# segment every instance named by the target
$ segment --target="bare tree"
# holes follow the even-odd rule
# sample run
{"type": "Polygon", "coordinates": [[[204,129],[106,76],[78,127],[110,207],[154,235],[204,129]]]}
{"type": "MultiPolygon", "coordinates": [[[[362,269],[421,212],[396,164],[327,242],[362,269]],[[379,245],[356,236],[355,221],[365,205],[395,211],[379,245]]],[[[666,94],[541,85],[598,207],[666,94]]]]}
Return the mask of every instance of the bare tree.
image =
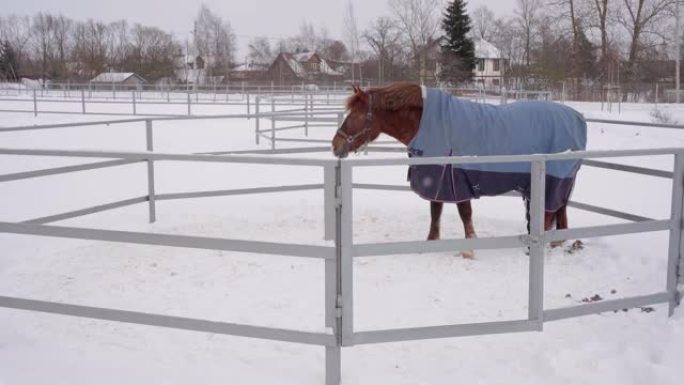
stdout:
{"type": "Polygon", "coordinates": [[[235,36],[229,23],[213,13],[206,5],[202,4],[194,23],[194,41],[195,47],[199,53],[207,62],[213,75],[223,75],[227,73],[230,65],[233,61],[235,49],[235,36]]]}
{"type": "Polygon", "coordinates": [[[3,40],[11,45],[14,59],[18,64],[21,69],[28,64],[30,54],[29,51],[32,35],[31,22],[28,16],[9,15],[4,17],[0,15],[0,40],[3,40]]]}
{"type": "Polygon", "coordinates": [[[262,65],[270,64],[274,60],[275,56],[274,52],[272,51],[270,42],[268,38],[264,37],[258,37],[251,40],[248,47],[248,58],[249,62],[262,65]]]}
{"type": "Polygon", "coordinates": [[[593,4],[595,13],[595,24],[599,31],[601,36],[601,55],[600,57],[602,76],[606,76],[607,74],[609,50],[608,25],[609,5],[609,0],[593,0],[593,4]]]}
{"type": "Polygon", "coordinates": [[[349,53],[346,46],[343,42],[339,40],[329,39],[321,40],[318,50],[325,59],[333,61],[338,62],[344,61],[349,59],[349,53]]]}
{"type": "Polygon", "coordinates": [[[299,38],[302,44],[303,48],[304,48],[310,51],[315,51],[318,42],[318,38],[314,27],[312,23],[304,21],[300,27],[299,38]]]}
{"type": "Polygon", "coordinates": [[[4,17],[0,15],[0,38],[11,43],[19,62],[23,62],[27,58],[28,54],[27,50],[32,36],[31,25],[31,21],[28,16],[9,15],[4,17]]]}
{"type": "Polygon", "coordinates": [[[480,6],[475,9],[472,15],[473,27],[473,32],[476,38],[480,38],[483,39],[488,40],[492,37],[490,37],[495,19],[494,12],[486,6],[480,6]]]}
{"type": "Polygon", "coordinates": [[[177,54],[181,49],[179,44],[175,41],[171,35],[155,27],[147,27],[139,25],[135,25],[131,32],[132,38],[131,45],[128,58],[125,62],[124,70],[135,72],[139,74],[147,80],[158,80],[165,77],[173,76],[175,68],[175,58],[177,54]]]}
{"type": "Polygon", "coordinates": [[[539,12],[542,5],[541,0],[517,0],[517,8],[515,12],[517,22],[524,36],[524,60],[525,66],[529,67],[530,63],[530,54],[532,46],[533,35],[537,26],[539,12]]]}
{"type": "Polygon", "coordinates": [[[422,83],[427,60],[427,52],[430,43],[434,40],[439,28],[439,11],[442,9],[440,0],[390,0],[389,4],[400,28],[405,36],[410,47],[412,55],[417,62],[422,83]]]}
{"type": "Polygon", "coordinates": [[[33,32],[33,47],[39,63],[40,71],[40,75],[44,81],[49,69],[53,55],[53,39],[54,19],[52,15],[44,14],[41,12],[33,16],[32,28],[33,32]]]}
{"type": "Polygon", "coordinates": [[[398,50],[399,50],[399,42],[401,37],[398,29],[394,21],[385,17],[379,17],[368,29],[363,36],[377,57],[378,65],[378,80],[381,84],[386,81],[387,70],[391,68],[398,50]]]}
{"type": "Polygon", "coordinates": [[[59,78],[64,78],[68,76],[68,72],[67,65],[69,53],[71,49],[71,41],[70,43],[71,30],[73,25],[73,21],[61,15],[54,18],[54,27],[52,31],[53,35],[53,41],[55,46],[54,51],[54,59],[53,70],[55,75],[59,78]]]}
{"type": "Polygon", "coordinates": [[[81,77],[90,78],[106,70],[109,64],[108,49],[111,39],[111,34],[108,25],[103,23],[92,20],[85,22],[80,22],[76,24],[73,30],[74,52],[73,54],[78,64],[77,72],[81,77]]]}
{"type": "Polygon", "coordinates": [[[352,82],[355,82],[355,64],[358,58],[360,42],[357,22],[352,1],[349,0],[345,9],[344,24],[344,35],[347,42],[347,47],[349,48],[351,57],[351,70],[352,82]]]}
{"type": "Polygon", "coordinates": [[[111,38],[111,44],[109,48],[109,55],[110,65],[119,69],[123,68],[124,64],[128,57],[131,46],[130,38],[131,38],[128,25],[124,19],[116,22],[110,23],[109,27],[111,38]]]}
{"type": "Polygon", "coordinates": [[[663,44],[666,39],[663,35],[663,29],[666,25],[665,20],[672,4],[674,0],[623,0],[624,6],[618,14],[618,21],[627,32],[629,36],[629,43],[627,65],[628,75],[634,80],[637,74],[637,62],[642,52],[659,44],[663,44]]]}

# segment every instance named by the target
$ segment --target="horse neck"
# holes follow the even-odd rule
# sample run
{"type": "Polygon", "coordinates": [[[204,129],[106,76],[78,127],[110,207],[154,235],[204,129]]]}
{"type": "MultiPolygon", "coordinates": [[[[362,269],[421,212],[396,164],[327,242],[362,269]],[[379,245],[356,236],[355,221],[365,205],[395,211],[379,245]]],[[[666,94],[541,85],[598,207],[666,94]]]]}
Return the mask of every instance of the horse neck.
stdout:
{"type": "Polygon", "coordinates": [[[381,132],[386,134],[396,139],[405,145],[408,145],[415,136],[419,128],[422,115],[422,108],[414,107],[393,111],[383,111],[381,114],[383,123],[381,127],[381,132]]]}

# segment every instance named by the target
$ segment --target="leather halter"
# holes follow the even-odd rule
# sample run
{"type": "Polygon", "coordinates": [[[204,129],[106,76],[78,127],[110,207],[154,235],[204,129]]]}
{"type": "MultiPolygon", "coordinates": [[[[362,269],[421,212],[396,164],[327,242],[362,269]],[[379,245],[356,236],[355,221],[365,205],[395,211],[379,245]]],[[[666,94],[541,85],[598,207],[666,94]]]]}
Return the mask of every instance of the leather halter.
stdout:
{"type": "Polygon", "coordinates": [[[347,134],[341,127],[338,129],[336,134],[340,136],[345,139],[348,144],[352,144],[357,139],[363,135],[367,135],[366,141],[359,147],[359,149],[370,142],[370,133],[373,120],[372,107],[372,95],[368,94],[368,110],[366,115],[365,122],[363,130],[353,135],[347,134]]]}

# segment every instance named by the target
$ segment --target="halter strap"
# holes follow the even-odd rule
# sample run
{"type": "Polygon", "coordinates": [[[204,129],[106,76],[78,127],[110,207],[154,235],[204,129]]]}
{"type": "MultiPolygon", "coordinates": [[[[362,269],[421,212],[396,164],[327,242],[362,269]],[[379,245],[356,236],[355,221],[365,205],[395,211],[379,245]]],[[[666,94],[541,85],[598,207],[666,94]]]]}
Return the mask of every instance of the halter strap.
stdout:
{"type": "Polygon", "coordinates": [[[353,135],[347,134],[341,127],[337,130],[337,134],[344,138],[349,144],[353,143],[357,139],[363,135],[368,135],[367,140],[359,147],[362,147],[370,141],[370,132],[372,124],[373,119],[372,108],[372,95],[369,94],[368,103],[368,110],[366,116],[363,130],[353,135]]]}

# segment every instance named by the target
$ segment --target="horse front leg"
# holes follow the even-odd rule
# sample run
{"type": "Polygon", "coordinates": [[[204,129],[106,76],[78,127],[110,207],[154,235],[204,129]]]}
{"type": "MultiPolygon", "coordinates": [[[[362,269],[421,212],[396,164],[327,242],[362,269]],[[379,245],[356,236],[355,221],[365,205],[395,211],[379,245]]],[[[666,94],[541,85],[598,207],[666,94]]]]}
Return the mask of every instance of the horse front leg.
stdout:
{"type": "MultiPolygon", "coordinates": [[[[472,220],[472,207],[470,201],[457,203],[459,215],[461,219],[464,226],[464,231],[466,239],[476,238],[476,234],[472,220]]],[[[474,259],[475,255],[474,250],[465,250],[461,253],[464,258],[470,259],[474,259]]]]}
{"type": "Polygon", "coordinates": [[[427,240],[440,240],[440,222],[441,216],[443,209],[443,202],[431,201],[430,206],[431,222],[428,236],[427,240]]]}

